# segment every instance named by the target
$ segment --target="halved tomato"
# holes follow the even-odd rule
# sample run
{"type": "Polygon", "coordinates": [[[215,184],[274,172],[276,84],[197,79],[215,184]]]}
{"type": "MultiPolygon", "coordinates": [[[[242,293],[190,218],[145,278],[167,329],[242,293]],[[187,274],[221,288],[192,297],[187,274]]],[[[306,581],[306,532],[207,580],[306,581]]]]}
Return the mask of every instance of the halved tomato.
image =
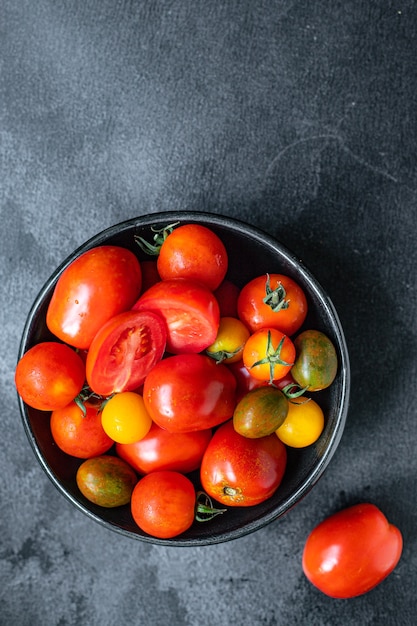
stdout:
{"type": "Polygon", "coordinates": [[[94,338],[87,355],[86,366],[86,375],[88,384],[95,393],[104,396],[123,391],[132,391],[138,388],[144,381],[148,373],[152,368],[163,356],[166,343],[166,332],[164,320],[155,313],[148,311],[128,311],[115,316],[101,328],[94,338]]]}
{"type": "Polygon", "coordinates": [[[167,332],[167,351],[173,354],[196,353],[203,351],[214,342],[216,338],[220,319],[219,305],[213,293],[205,286],[193,280],[180,278],[162,280],[155,284],[142,294],[132,309],[138,311],[153,311],[165,320],[167,332]]]}

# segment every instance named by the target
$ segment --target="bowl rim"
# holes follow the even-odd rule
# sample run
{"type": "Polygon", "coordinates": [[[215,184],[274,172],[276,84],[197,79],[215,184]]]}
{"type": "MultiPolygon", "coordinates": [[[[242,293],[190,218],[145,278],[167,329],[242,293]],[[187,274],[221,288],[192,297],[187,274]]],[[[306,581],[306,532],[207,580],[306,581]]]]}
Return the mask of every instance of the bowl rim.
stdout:
{"type": "Polygon", "coordinates": [[[24,326],[18,350],[18,361],[28,349],[28,340],[32,331],[36,312],[64,269],[78,256],[89,249],[101,245],[110,238],[134,227],[149,227],[158,222],[193,222],[225,228],[248,235],[259,243],[264,244],[283,255],[303,278],[321,302],[325,310],[326,316],[331,319],[340,357],[339,367],[341,383],[341,403],[338,410],[336,425],[330,436],[325,450],[312,471],[285,501],[268,513],[247,523],[242,527],[201,538],[195,537],[185,538],[161,539],[136,534],[100,517],[87,508],[70,493],[65,488],[45,459],[31,427],[27,406],[17,393],[20,412],[25,432],[36,458],[48,477],[61,494],[88,517],[106,528],[133,539],[154,544],[174,546],[188,546],[211,545],[237,539],[254,532],[276,520],[287,513],[309,493],[326,470],[338,447],[344,431],[349,407],[351,375],[348,349],[342,326],[334,304],[326,291],[311,272],[297,256],[278,240],[258,227],[243,220],[218,213],[185,210],[183,211],[162,211],[144,214],[114,224],[97,233],[81,244],[59,264],[42,286],[29,310],[24,326]]]}

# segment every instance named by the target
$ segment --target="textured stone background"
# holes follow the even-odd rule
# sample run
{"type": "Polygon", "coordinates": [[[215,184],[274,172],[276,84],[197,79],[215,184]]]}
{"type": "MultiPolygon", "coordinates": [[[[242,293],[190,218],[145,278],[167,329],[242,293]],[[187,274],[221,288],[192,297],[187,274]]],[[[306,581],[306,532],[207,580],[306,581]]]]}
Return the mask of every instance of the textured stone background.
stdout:
{"type": "Polygon", "coordinates": [[[2,0],[0,7],[0,157],[1,350],[0,361],[2,448],[0,459],[0,623],[9,626],[119,625],[331,625],[338,624],[409,625],[417,615],[416,484],[416,267],[415,224],[417,177],[416,3],[404,1],[247,0],[218,2],[203,0],[2,0]],[[30,305],[53,270],[72,250],[101,229],[128,218],[161,210],[199,209],[238,217],[269,231],[299,255],[331,295],[344,325],[352,363],[352,394],[348,421],[341,444],[321,482],[287,517],[246,538],[208,548],[173,549],[132,542],[97,525],[75,510],[54,488],[35,459],[22,428],[12,381],[20,336],[30,305]],[[311,587],[303,576],[299,559],[307,533],[324,517],[343,506],[365,500],[377,503],[404,534],[404,553],[398,568],[382,585],[367,595],[349,602],[330,600],[311,587]]]}

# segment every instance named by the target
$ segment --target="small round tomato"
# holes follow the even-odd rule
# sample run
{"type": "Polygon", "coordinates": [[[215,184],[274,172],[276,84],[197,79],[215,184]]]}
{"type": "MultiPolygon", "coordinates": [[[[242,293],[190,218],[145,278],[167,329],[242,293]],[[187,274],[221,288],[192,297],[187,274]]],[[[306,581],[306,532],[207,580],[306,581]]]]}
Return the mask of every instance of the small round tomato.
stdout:
{"type": "Polygon", "coordinates": [[[102,411],[102,425],[104,430],[113,441],[120,443],[132,443],[141,439],[148,433],[152,425],[152,421],[144,403],[142,396],[134,392],[123,392],[114,395],[106,403],[102,411]]]}
{"type": "Polygon", "coordinates": [[[217,362],[231,363],[241,360],[243,352],[244,346],[250,334],[247,328],[239,319],[231,317],[222,317],[220,320],[218,331],[215,341],[206,349],[206,353],[217,362]]]}
{"type": "Polygon", "coordinates": [[[80,356],[70,347],[62,343],[50,341],[37,344],[31,348],[20,358],[15,371],[15,384],[17,391],[25,403],[35,409],[47,411],[63,408],[79,394],[85,382],[85,366],[80,356]]]}
{"type": "Polygon", "coordinates": [[[254,332],[246,342],[243,352],[243,362],[253,377],[262,380],[272,382],[286,376],[291,369],[295,359],[295,348],[293,343],[290,338],[277,329],[269,328],[265,328],[254,332]]]}
{"type": "Polygon", "coordinates": [[[232,419],[217,429],[208,445],[203,458],[200,471],[201,484],[205,492],[214,499],[226,506],[252,506],[260,503],[271,497],[280,485],[285,471],[287,459],[286,449],[284,445],[275,434],[264,437],[252,439],[244,437],[235,431],[232,419]]]}
{"type": "Polygon", "coordinates": [[[103,325],[94,338],[89,349],[86,362],[86,375],[89,386],[97,395],[106,396],[124,391],[133,391],[142,385],[148,372],[163,356],[166,343],[166,332],[164,320],[155,313],[147,311],[128,311],[111,318],[107,323],[103,325]]]}
{"type": "Polygon", "coordinates": [[[212,429],[182,433],[172,433],[159,427],[156,423],[152,423],[150,430],[142,439],[131,444],[116,444],[116,453],[126,461],[140,474],[147,474],[153,471],[160,470],[177,471],[183,473],[189,473],[199,468],[205,450],[212,436],[212,429]]]}
{"type": "Polygon", "coordinates": [[[242,288],[237,303],[239,317],[247,326],[253,332],[261,328],[275,328],[290,336],[299,330],[306,318],[308,307],[305,293],[297,283],[289,277],[281,274],[266,274],[253,279],[242,288]]]}
{"type": "Polygon", "coordinates": [[[175,278],[185,278],[194,280],[203,284],[211,290],[216,289],[224,279],[228,266],[228,257],[226,249],[219,237],[210,229],[202,225],[196,224],[185,224],[173,229],[163,242],[160,249],[157,264],[159,274],[163,280],[175,278]]]}
{"type": "Polygon", "coordinates": [[[192,280],[181,278],[176,278],[156,283],[140,296],[133,309],[137,311],[152,311],[162,317],[165,321],[167,333],[167,351],[172,354],[191,353],[201,352],[214,342],[217,334],[220,319],[219,306],[213,294],[207,287],[192,280]]]}
{"type": "Polygon", "coordinates": [[[288,446],[295,448],[300,448],[308,446],[315,442],[320,436],[324,427],[324,415],[321,408],[314,400],[304,397],[294,397],[288,404],[288,413],[282,425],[276,430],[276,434],[282,442],[288,446]]]}
{"type": "Polygon", "coordinates": [[[111,318],[121,312],[130,309],[139,296],[142,280],[140,263],[134,254],[127,249],[116,246],[100,246],[83,253],[66,267],[58,279],[46,315],[46,322],[49,329],[55,336],[72,346],[82,349],[87,349],[98,330],[111,318]]]}
{"type": "Polygon", "coordinates": [[[125,505],[129,503],[134,487],[137,482],[137,477],[134,471],[126,462],[119,458],[113,456],[103,455],[88,459],[81,464],[76,473],[76,481],[77,485],[84,497],[96,505],[107,508],[112,508],[125,505]]]}
{"type": "Polygon", "coordinates": [[[265,380],[259,380],[253,377],[250,372],[246,367],[242,359],[233,363],[227,363],[227,366],[234,376],[236,380],[236,402],[238,402],[250,391],[257,388],[265,386],[269,386],[269,381],[265,380]]]}
{"type": "Polygon", "coordinates": [[[102,426],[100,406],[87,401],[84,403],[85,415],[76,402],[71,402],[63,408],[52,412],[50,421],[50,425],[52,436],[57,446],[67,454],[79,458],[85,459],[103,454],[111,448],[114,442],[105,432],[102,426]]]}
{"type": "Polygon", "coordinates": [[[336,350],[333,343],[325,334],[320,331],[314,330],[306,330],[296,337],[294,341],[296,352],[296,358],[291,373],[295,381],[302,387],[307,387],[309,391],[318,391],[326,388],[330,386],[336,377],[338,365],[338,360],[336,350]]]}
{"type": "Polygon", "coordinates": [[[236,431],[243,436],[251,438],[257,438],[266,436],[274,433],[284,421],[288,412],[288,401],[284,394],[278,389],[269,386],[265,386],[254,390],[245,395],[236,406],[233,417],[233,424],[236,431]]]}
{"type": "Polygon", "coordinates": [[[147,409],[152,418],[160,427],[172,432],[189,432],[211,428],[227,420],[232,416],[235,405],[235,393],[236,383],[232,374],[224,364],[217,364],[206,355],[196,354],[169,356],[155,365],[146,378],[144,383],[143,396],[147,409]]]}
{"type": "Polygon", "coordinates": [[[143,531],[154,537],[165,539],[174,537],[181,534],[190,528],[194,520],[196,500],[196,493],[192,482],[181,473],[172,471],[155,471],[141,478],[134,489],[131,498],[131,510],[134,521],[143,531]]]}
{"type": "Polygon", "coordinates": [[[238,317],[237,302],[240,291],[239,287],[228,279],[224,279],[214,293],[219,305],[221,317],[238,317]]]}
{"type": "Polygon", "coordinates": [[[330,516],[315,527],[308,537],[304,547],[302,562],[303,571],[310,582],[326,595],[335,598],[350,598],[365,594],[382,582],[395,568],[400,560],[403,544],[401,532],[398,528],[388,522],[387,518],[374,504],[364,503],[349,507],[330,516]]]}

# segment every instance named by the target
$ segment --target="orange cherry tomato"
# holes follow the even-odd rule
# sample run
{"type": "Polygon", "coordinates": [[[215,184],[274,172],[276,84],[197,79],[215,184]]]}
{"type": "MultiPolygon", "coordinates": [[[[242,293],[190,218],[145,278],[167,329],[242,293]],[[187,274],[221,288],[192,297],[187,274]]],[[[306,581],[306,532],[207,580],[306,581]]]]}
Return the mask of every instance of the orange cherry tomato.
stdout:
{"type": "Polygon", "coordinates": [[[260,380],[272,382],[286,376],[291,369],[294,362],[296,353],[294,345],[290,338],[277,329],[271,328],[265,328],[257,331],[252,334],[246,342],[243,352],[243,361],[252,376],[260,380]]]}

